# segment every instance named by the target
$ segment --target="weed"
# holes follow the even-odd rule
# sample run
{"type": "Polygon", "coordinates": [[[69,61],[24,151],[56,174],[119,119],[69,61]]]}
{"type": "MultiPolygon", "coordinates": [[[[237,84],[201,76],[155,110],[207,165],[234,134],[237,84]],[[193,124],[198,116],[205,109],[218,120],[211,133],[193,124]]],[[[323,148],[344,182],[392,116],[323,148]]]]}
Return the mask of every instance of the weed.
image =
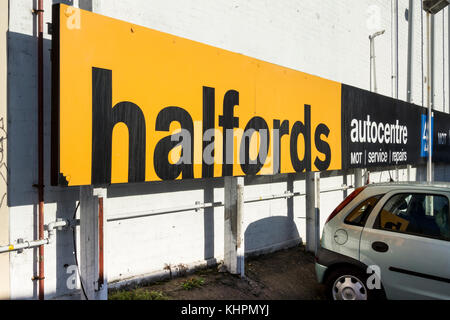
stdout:
{"type": "Polygon", "coordinates": [[[169,278],[172,279],[172,268],[171,264],[165,264],[164,268],[162,269],[167,270],[169,271],[169,278]]]}
{"type": "Polygon", "coordinates": [[[187,271],[188,269],[186,265],[182,264],[178,264],[177,267],[178,272],[178,276],[179,276],[183,277],[187,275],[187,271]]]}
{"type": "Polygon", "coordinates": [[[136,289],[128,291],[124,290],[118,290],[110,293],[108,299],[111,300],[168,300],[168,298],[163,292],[159,291],[149,291],[142,289],[136,289]]]}
{"type": "Polygon", "coordinates": [[[201,287],[204,283],[205,282],[203,278],[189,278],[191,279],[185,280],[182,284],[182,288],[186,290],[191,290],[195,288],[201,287]]]}

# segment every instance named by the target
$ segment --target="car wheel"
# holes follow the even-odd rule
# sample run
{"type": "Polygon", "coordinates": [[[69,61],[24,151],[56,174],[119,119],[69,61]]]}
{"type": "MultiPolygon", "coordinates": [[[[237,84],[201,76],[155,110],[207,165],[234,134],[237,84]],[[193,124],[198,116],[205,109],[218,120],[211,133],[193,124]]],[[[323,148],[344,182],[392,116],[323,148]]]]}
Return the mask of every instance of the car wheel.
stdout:
{"type": "Polygon", "coordinates": [[[326,281],[326,290],[328,298],[332,300],[368,300],[381,299],[383,295],[382,289],[368,289],[366,284],[369,275],[366,274],[355,268],[346,267],[337,269],[331,272],[326,281]]]}

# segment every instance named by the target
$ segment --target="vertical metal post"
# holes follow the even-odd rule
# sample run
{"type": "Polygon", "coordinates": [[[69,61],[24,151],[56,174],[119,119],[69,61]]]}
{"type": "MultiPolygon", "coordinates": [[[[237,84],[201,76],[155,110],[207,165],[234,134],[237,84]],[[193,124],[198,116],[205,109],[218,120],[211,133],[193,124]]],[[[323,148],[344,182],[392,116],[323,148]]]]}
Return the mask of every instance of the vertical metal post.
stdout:
{"type": "Polygon", "coordinates": [[[81,186],[80,189],[80,278],[83,283],[86,296],[80,297],[84,300],[95,300],[95,285],[96,279],[95,275],[98,273],[96,260],[97,254],[97,241],[98,218],[97,214],[98,208],[98,202],[97,198],[93,196],[93,190],[92,186],[81,186]]]}
{"type": "Polygon", "coordinates": [[[434,109],[434,105],[435,99],[434,95],[435,91],[435,15],[429,15],[429,33],[430,31],[429,40],[429,56],[430,70],[429,68],[430,76],[429,74],[430,80],[430,99],[431,109],[434,109]]]}
{"type": "Polygon", "coordinates": [[[421,86],[422,91],[421,98],[421,106],[424,106],[424,80],[425,82],[424,73],[424,44],[423,35],[424,31],[423,24],[423,1],[420,1],[421,7],[421,79],[422,77],[421,86]]]}
{"type": "MultiPolygon", "coordinates": [[[[384,34],[386,30],[382,30],[370,35],[369,34],[370,46],[370,55],[371,61],[370,68],[370,72],[371,76],[373,73],[373,78],[374,85],[372,90],[372,76],[371,77],[370,91],[377,92],[376,75],[376,67],[375,60],[376,62],[375,49],[375,38],[384,34]]],[[[357,168],[359,169],[355,169],[355,181],[358,180],[360,181],[355,183],[362,183],[362,169],[357,168]]],[[[366,171],[366,174],[368,174],[368,171],[366,171]]],[[[367,180],[365,181],[368,181],[368,177],[367,175],[367,180]]]]}
{"type": "Polygon", "coordinates": [[[446,97],[445,80],[446,79],[445,74],[445,11],[442,11],[442,52],[443,78],[443,92],[442,90],[443,102],[442,104],[443,108],[443,112],[445,112],[446,97]]]}
{"type": "Polygon", "coordinates": [[[369,42],[370,50],[370,63],[369,74],[370,78],[369,83],[369,90],[372,91],[372,67],[373,49],[373,40],[369,35],[370,44],[369,42]]]}
{"type": "Polygon", "coordinates": [[[432,132],[431,128],[432,120],[432,111],[434,99],[433,95],[434,95],[433,81],[434,73],[434,40],[434,17],[427,12],[427,103],[428,113],[427,126],[428,150],[427,173],[427,181],[429,182],[433,181],[432,154],[432,132]]]}
{"type": "MultiPolygon", "coordinates": [[[[408,37],[407,70],[407,102],[412,103],[412,70],[413,66],[412,59],[413,39],[414,25],[413,16],[414,5],[413,0],[409,0],[408,17],[408,37]]],[[[411,179],[411,165],[407,165],[407,180],[410,181],[411,179]]]]}
{"type": "Polygon", "coordinates": [[[371,61],[370,68],[371,79],[370,86],[370,91],[377,92],[376,69],[376,64],[375,43],[375,38],[383,34],[384,34],[385,30],[384,30],[377,32],[372,35],[369,36],[370,44],[370,63],[371,61]],[[372,79],[373,81],[373,90],[372,87],[372,79]]]}
{"type": "Polygon", "coordinates": [[[316,253],[320,245],[320,172],[307,172],[306,175],[306,243],[306,250],[310,252],[316,253]]]}
{"type": "Polygon", "coordinates": [[[413,0],[409,0],[408,17],[408,41],[407,64],[407,102],[411,102],[412,88],[412,66],[413,68],[412,59],[413,37],[414,28],[413,17],[413,11],[414,7],[413,0]]]}
{"type": "Polygon", "coordinates": [[[106,227],[107,223],[104,207],[105,209],[104,201],[107,197],[107,188],[98,188],[93,190],[93,195],[98,198],[98,264],[98,275],[96,289],[97,296],[96,298],[100,300],[108,300],[108,283],[107,278],[106,249],[105,245],[106,233],[107,229],[106,227]]]}
{"type": "Polygon", "coordinates": [[[321,237],[320,230],[320,172],[316,172],[314,176],[315,192],[315,249],[314,253],[317,254],[318,250],[320,247],[320,235],[321,237]]]}
{"type": "Polygon", "coordinates": [[[244,186],[244,177],[224,177],[224,190],[225,194],[224,198],[225,202],[224,215],[224,265],[231,274],[238,274],[244,277],[245,273],[245,263],[244,259],[245,255],[245,242],[243,226],[243,208],[244,186]]]}
{"type": "MultiPolygon", "coordinates": [[[[39,0],[37,13],[38,15],[38,183],[37,188],[38,188],[39,214],[38,221],[39,227],[39,239],[44,239],[44,122],[43,116],[44,104],[44,86],[43,53],[43,0],[39,0]]],[[[42,244],[39,248],[39,300],[44,300],[44,281],[45,277],[44,266],[44,247],[42,244]]]]}
{"type": "Polygon", "coordinates": [[[355,188],[357,188],[363,186],[363,184],[362,182],[363,178],[362,169],[355,169],[354,173],[354,177],[355,181],[354,184],[355,188]]]}
{"type": "Polygon", "coordinates": [[[237,219],[237,268],[238,266],[237,272],[243,279],[245,276],[245,257],[244,226],[243,208],[244,204],[244,177],[238,177],[237,180],[237,213],[236,211],[237,219]]]}
{"type": "Polygon", "coordinates": [[[99,270],[98,285],[100,289],[103,286],[104,282],[104,227],[104,212],[103,197],[99,197],[98,200],[98,204],[99,208],[98,213],[98,228],[99,250],[99,270]]]}
{"type": "Polygon", "coordinates": [[[104,233],[100,228],[104,225],[105,218],[103,214],[100,210],[103,206],[103,201],[98,200],[106,197],[106,189],[95,189],[91,186],[80,186],[80,277],[83,283],[86,296],[81,296],[82,299],[91,300],[103,300],[107,299],[107,283],[104,270],[101,264],[104,259],[103,253],[104,233]]]}
{"type": "MultiPolygon", "coordinates": [[[[399,54],[399,37],[398,16],[398,0],[395,0],[395,12],[394,10],[395,18],[395,71],[396,69],[395,76],[395,98],[398,99],[399,77],[399,58],[398,60],[399,54]]],[[[375,92],[377,92],[376,89],[375,92]]]]}
{"type": "MultiPolygon", "coordinates": [[[[348,179],[347,170],[346,170],[344,171],[343,172],[343,184],[346,186],[348,186],[348,179]]],[[[343,192],[343,198],[345,199],[348,195],[348,189],[344,189],[343,192]]]]}
{"type": "Polygon", "coordinates": [[[363,176],[363,185],[371,184],[370,183],[370,172],[366,167],[366,169],[363,176]]]}
{"type": "MultiPolygon", "coordinates": [[[[393,14],[394,14],[395,28],[395,94],[394,98],[398,100],[399,86],[399,37],[398,16],[398,0],[395,0],[395,6],[393,14]]],[[[397,166],[395,166],[395,171],[396,181],[398,181],[399,174],[399,170],[397,166]]]]}
{"type": "Polygon", "coordinates": [[[398,0],[391,0],[391,96],[394,98],[398,97],[398,0]]]}

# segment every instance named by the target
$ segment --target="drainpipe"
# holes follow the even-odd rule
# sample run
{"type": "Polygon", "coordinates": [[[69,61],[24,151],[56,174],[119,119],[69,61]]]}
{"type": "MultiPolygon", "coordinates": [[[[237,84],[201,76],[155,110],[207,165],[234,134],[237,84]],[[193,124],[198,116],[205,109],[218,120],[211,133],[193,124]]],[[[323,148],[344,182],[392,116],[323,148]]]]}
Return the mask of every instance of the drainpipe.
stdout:
{"type": "Polygon", "coordinates": [[[423,1],[420,1],[421,5],[421,75],[422,79],[421,84],[421,106],[423,107],[425,106],[424,101],[424,85],[425,81],[424,68],[424,32],[423,15],[424,9],[423,5],[423,1]]]}
{"type": "MultiPolygon", "coordinates": [[[[39,216],[38,220],[39,226],[39,239],[44,240],[44,197],[43,160],[44,162],[43,138],[44,134],[43,129],[43,119],[44,97],[44,85],[43,62],[43,0],[39,0],[38,3],[38,78],[38,184],[39,216]]],[[[39,300],[44,300],[44,280],[45,276],[44,269],[44,245],[39,246],[39,300]]]]}
{"type": "MultiPolygon", "coordinates": [[[[412,56],[414,23],[413,22],[413,9],[414,7],[413,0],[409,0],[408,19],[408,40],[407,73],[407,102],[411,104],[412,98],[411,99],[412,92],[412,56]]],[[[407,180],[410,181],[411,179],[411,165],[407,165],[407,180]]]]}
{"type": "Polygon", "coordinates": [[[434,105],[435,99],[434,95],[435,91],[435,57],[434,59],[435,53],[435,15],[430,15],[429,20],[430,18],[429,25],[429,60],[430,66],[429,72],[430,80],[429,85],[430,83],[430,99],[431,109],[434,109],[434,105]]]}
{"type": "Polygon", "coordinates": [[[432,148],[431,144],[432,138],[431,123],[432,125],[432,111],[434,99],[433,95],[434,93],[433,91],[434,63],[434,17],[427,12],[427,97],[428,119],[428,125],[427,129],[428,133],[428,150],[427,173],[427,181],[429,182],[433,181],[432,158],[432,148]]]}
{"type": "Polygon", "coordinates": [[[395,99],[398,99],[399,77],[399,37],[398,16],[398,0],[395,0],[394,7],[394,11],[395,31],[395,99]]]}
{"type": "Polygon", "coordinates": [[[98,222],[98,228],[99,250],[99,274],[98,285],[99,289],[103,286],[104,282],[104,214],[103,197],[99,197],[98,199],[99,203],[98,222]]]}
{"type": "MultiPolygon", "coordinates": [[[[395,95],[392,96],[397,100],[398,100],[399,90],[399,36],[398,15],[398,0],[394,0],[393,3],[394,6],[392,14],[393,16],[393,21],[395,25],[395,34],[394,38],[395,44],[395,56],[393,57],[395,60],[395,80],[394,84],[395,88],[395,95]]],[[[399,170],[397,166],[395,166],[395,181],[399,181],[399,170]]]]}
{"type": "Polygon", "coordinates": [[[376,93],[377,92],[376,73],[376,61],[374,41],[376,37],[381,35],[384,34],[385,30],[384,30],[377,32],[369,36],[370,44],[370,60],[371,66],[370,71],[370,89],[371,91],[376,93]],[[372,77],[373,79],[373,91],[372,88],[372,77]]]}
{"type": "MultiPolygon", "coordinates": [[[[377,93],[376,72],[376,65],[375,46],[374,41],[375,43],[375,38],[384,34],[386,30],[382,30],[369,35],[370,45],[370,91],[377,93]],[[373,91],[372,88],[372,77],[373,79],[373,91]]],[[[362,186],[361,180],[363,177],[362,173],[362,169],[357,168],[355,171],[355,186],[358,187],[362,186]]],[[[364,185],[370,184],[370,173],[367,168],[364,175],[364,185]]]]}
{"type": "Polygon", "coordinates": [[[442,104],[443,108],[443,112],[445,112],[446,98],[446,91],[445,84],[446,80],[445,71],[445,27],[445,11],[442,11],[442,52],[443,78],[442,77],[443,83],[443,93],[442,91],[443,100],[442,104]]]}
{"type": "Polygon", "coordinates": [[[408,19],[408,40],[407,73],[407,102],[411,102],[412,87],[411,82],[412,84],[412,57],[413,35],[413,0],[409,0],[408,19]]]}

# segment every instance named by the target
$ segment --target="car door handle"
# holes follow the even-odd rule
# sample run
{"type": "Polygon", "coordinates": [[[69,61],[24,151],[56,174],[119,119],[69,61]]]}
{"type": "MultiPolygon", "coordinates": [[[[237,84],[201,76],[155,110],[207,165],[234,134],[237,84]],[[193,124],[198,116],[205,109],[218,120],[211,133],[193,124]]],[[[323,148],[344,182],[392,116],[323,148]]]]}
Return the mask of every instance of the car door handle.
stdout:
{"type": "Polygon", "coordinates": [[[374,250],[378,252],[387,252],[389,248],[389,247],[386,243],[378,241],[374,242],[372,244],[373,251],[374,250]]]}

